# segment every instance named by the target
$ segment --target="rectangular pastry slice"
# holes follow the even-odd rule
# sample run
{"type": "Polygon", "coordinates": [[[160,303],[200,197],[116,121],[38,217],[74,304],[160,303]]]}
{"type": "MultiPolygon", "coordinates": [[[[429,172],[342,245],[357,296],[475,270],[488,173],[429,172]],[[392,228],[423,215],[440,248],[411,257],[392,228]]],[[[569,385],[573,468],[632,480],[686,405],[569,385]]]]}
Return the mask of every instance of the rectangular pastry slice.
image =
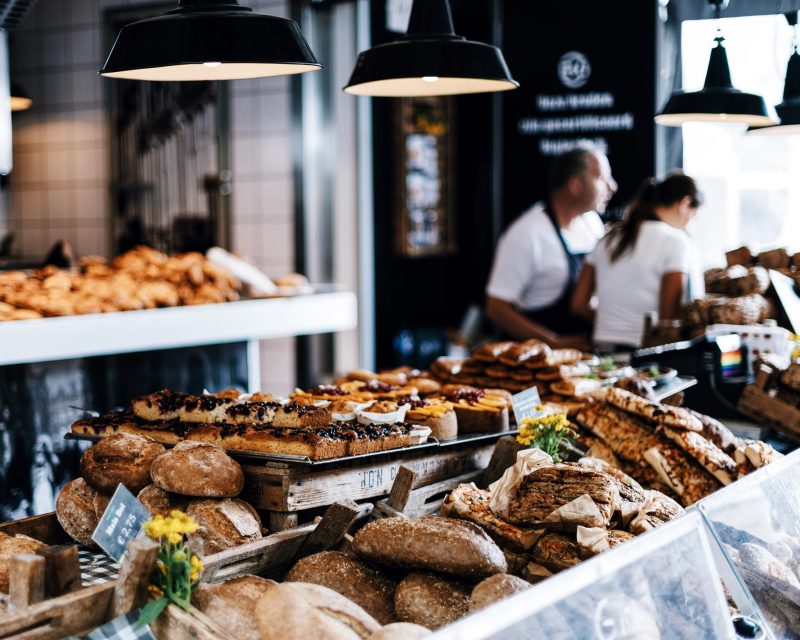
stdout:
{"type": "Polygon", "coordinates": [[[496,362],[501,355],[516,345],[516,343],[509,341],[490,343],[482,346],[473,351],[472,356],[473,359],[485,362],[496,362]]]}
{"type": "Polygon", "coordinates": [[[613,407],[595,402],[586,407],[578,413],[577,420],[594,435],[605,442],[623,463],[638,465],[644,461],[644,455],[647,450],[661,444],[662,440],[634,417],[613,407]]]}
{"type": "Polygon", "coordinates": [[[735,461],[715,445],[696,432],[674,430],[669,428],[664,428],[663,433],[669,440],[676,444],[720,482],[724,485],[731,484],[736,478],[737,474],[735,461]]]}
{"type": "Polygon", "coordinates": [[[178,418],[180,408],[189,396],[183,393],[176,393],[164,388],[164,390],[134,399],[131,403],[131,407],[134,414],[139,418],[154,422],[173,420],[178,418]]]}
{"type": "Polygon", "coordinates": [[[688,410],[647,400],[628,391],[614,387],[610,387],[598,392],[597,397],[613,405],[618,408],[660,425],[668,426],[672,428],[702,432],[703,428],[702,422],[688,410]]]}
{"type": "Polygon", "coordinates": [[[645,451],[645,459],[659,474],[664,483],[679,496],[684,507],[687,507],[719,489],[721,485],[717,480],[700,467],[692,462],[683,451],[669,444],[665,443],[645,451]]]}
{"type": "Polygon", "coordinates": [[[546,363],[552,352],[549,346],[545,343],[538,340],[529,340],[524,342],[517,344],[501,353],[498,358],[499,362],[505,365],[514,367],[521,366],[529,362],[539,362],[546,363]]]}
{"type": "Polygon", "coordinates": [[[307,427],[324,427],[328,425],[332,422],[332,417],[330,412],[327,408],[321,407],[300,405],[294,403],[281,406],[275,410],[272,425],[276,427],[302,428],[307,427]]]}

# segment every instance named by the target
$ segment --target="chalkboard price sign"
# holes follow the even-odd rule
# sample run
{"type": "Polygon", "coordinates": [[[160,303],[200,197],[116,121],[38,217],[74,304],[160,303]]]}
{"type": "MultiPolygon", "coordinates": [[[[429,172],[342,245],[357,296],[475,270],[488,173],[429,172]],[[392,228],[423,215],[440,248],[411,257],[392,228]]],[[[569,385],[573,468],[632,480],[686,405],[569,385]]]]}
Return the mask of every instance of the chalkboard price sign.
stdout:
{"type": "Polygon", "coordinates": [[[127,548],[128,543],[140,535],[143,524],[151,517],[149,512],[124,485],[120,484],[112,497],[108,507],[101,518],[92,536],[93,540],[111,557],[116,561],[120,562],[127,548]]]}

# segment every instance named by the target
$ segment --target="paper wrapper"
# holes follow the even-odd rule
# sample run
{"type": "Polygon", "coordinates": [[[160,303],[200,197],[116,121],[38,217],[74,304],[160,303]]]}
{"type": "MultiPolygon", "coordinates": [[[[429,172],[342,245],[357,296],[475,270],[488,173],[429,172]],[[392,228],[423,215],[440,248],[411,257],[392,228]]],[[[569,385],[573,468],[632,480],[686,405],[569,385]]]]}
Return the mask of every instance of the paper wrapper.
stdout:
{"type": "Polygon", "coordinates": [[[535,469],[553,464],[552,458],[548,454],[537,448],[529,448],[518,452],[515,464],[508,468],[500,479],[489,486],[491,493],[490,508],[495,514],[506,518],[512,497],[515,495],[522,478],[534,471],[535,469]]]}
{"type": "Polygon", "coordinates": [[[275,283],[262,272],[251,264],[219,247],[211,247],[206,254],[206,258],[212,263],[229,271],[242,282],[250,286],[252,294],[256,297],[260,295],[275,295],[279,293],[278,288],[275,283]]]}
{"type": "Polygon", "coordinates": [[[598,527],[591,527],[577,526],[576,539],[579,549],[580,556],[585,559],[601,553],[610,549],[610,545],[608,541],[608,530],[598,527]]]}
{"type": "Polygon", "coordinates": [[[608,525],[608,521],[604,518],[596,504],[588,494],[584,494],[550,513],[542,522],[549,528],[564,531],[573,531],[580,527],[604,527],[608,525]]]}
{"type": "Polygon", "coordinates": [[[390,413],[376,413],[360,410],[356,410],[357,421],[361,424],[390,424],[403,422],[406,414],[410,407],[409,403],[398,407],[398,410],[390,413]]]}
{"type": "Polygon", "coordinates": [[[357,419],[358,412],[361,411],[371,403],[354,403],[351,411],[349,412],[339,413],[335,412],[331,414],[333,421],[338,422],[351,422],[357,419]]]}

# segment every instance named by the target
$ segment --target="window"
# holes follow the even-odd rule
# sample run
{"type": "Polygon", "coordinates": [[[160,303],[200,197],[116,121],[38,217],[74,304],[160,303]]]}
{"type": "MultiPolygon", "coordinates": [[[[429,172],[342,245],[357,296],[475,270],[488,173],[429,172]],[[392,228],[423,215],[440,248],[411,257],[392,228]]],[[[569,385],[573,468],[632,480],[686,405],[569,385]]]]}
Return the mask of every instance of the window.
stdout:
{"type": "MultiPolygon", "coordinates": [[[[724,252],[746,244],[755,252],[784,245],[791,252],[800,251],[800,135],[751,136],[738,124],[684,124],[684,172],[696,178],[705,196],[705,204],[690,229],[704,268],[724,265],[724,252]]],[[[763,95],[770,105],[781,103],[787,62],[792,49],[793,31],[782,15],[723,19],[719,21],[728,55],[733,83],[738,89],[763,95]]],[[[716,20],[684,21],[682,28],[683,89],[696,90],[702,87],[717,26],[716,20]]]]}

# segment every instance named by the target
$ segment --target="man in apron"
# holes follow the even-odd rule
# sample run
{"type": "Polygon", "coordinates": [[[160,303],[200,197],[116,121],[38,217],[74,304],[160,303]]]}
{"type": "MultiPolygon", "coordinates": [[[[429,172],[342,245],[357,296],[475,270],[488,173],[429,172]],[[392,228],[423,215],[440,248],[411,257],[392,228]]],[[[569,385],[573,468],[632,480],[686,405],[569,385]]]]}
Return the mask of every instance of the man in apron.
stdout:
{"type": "Polygon", "coordinates": [[[510,226],[500,238],[487,288],[486,314],[501,332],[518,341],[536,337],[556,348],[570,348],[589,349],[590,323],[570,312],[572,290],[586,255],[590,253],[604,233],[604,226],[599,216],[617,189],[608,160],[603,153],[595,149],[579,147],[554,158],[549,175],[549,195],[547,201],[536,203],[510,226]]]}

